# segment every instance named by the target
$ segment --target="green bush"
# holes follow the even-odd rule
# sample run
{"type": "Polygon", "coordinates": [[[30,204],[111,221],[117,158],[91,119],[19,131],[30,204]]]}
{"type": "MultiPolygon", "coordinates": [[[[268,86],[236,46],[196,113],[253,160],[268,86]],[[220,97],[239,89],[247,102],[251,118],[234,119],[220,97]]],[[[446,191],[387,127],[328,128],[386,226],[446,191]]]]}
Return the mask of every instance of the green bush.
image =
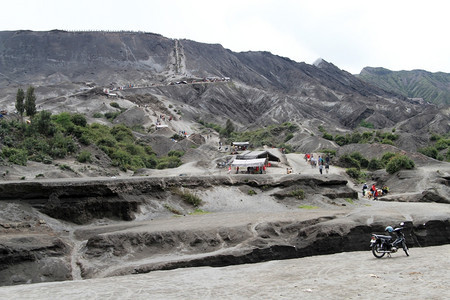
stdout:
{"type": "Polygon", "coordinates": [[[304,199],[305,197],[305,195],[304,190],[300,189],[297,189],[292,191],[288,194],[292,197],[294,197],[300,199],[304,199]]]}
{"type": "Polygon", "coordinates": [[[343,146],[347,144],[348,144],[348,139],[344,136],[340,135],[336,135],[334,138],[334,140],[339,146],[343,146]]]}
{"type": "Polygon", "coordinates": [[[336,152],[337,154],[336,150],[330,149],[322,149],[318,151],[321,153],[330,154],[330,156],[336,156],[336,152]]]}
{"type": "Polygon", "coordinates": [[[104,115],[102,113],[98,112],[97,112],[93,114],[93,118],[102,118],[104,115]]]}
{"type": "Polygon", "coordinates": [[[346,169],[346,172],[351,178],[359,180],[358,179],[363,175],[361,171],[359,169],[355,168],[350,168],[346,169]]]}
{"type": "Polygon", "coordinates": [[[160,158],[156,166],[157,169],[174,168],[175,168],[181,165],[182,163],[179,157],[174,156],[170,156],[168,157],[164,157],[160,158]]]}
{"type": "Polygon", "coordinates": [[[346,168],[355,168],[359,170],[360,170],[361,166],[359,161],[351,157],[351,156],[347,154],[342,156],[341,156],[338,161],[338,165],[339,165],[346,168]]]}
{"type": "Polygon", "coordinates": [[[80,114],[75,114],[71,116],[71,120],[73,124],[78,125],[76,126],[86,127],[87,123],[86,117],[84,115],[80,114]]]}
{"type": "Polygon", "coordinates": [[[185,154],[184,151],[178,150],[172,150],[170,151],[169,151],[167,155],[170,157],[170,156],[181,157],[185,154]]]}
{"type": "Polygon", "coordinates": [[[413,169],[415,166],[414,162],[406,156],[404,155],[397,155],[392,158],[391,158],[389,162],[386,166],[386,171],[390,174],[396,173],[397,172],[402,169],[413,169]]]}
{"type": "Polygon", "coordinates": [[[115,108],[120,109],[120,108],[119,104],[115,102],[111,102],[110,105],[110,106],[115,108]]]}
{"type": "Polygon", "coordinates": [[[110,121],[113,121],[117,116],[121,114],[121,112],[107,112],[103,115],[110,121]]]}
{"type": "Polygon", "coordinates": [[[440,151],[441,150],[443,150],[447,148],[450,143],[450,140],[446,139],[441,139],[437,141],[434,146],[435,146],[436,149],[440,151]]]}
{"type": "Polygon", "coordinates": [[[251,189],[248,191],[248,195],[252,196],[257,194],[256,191],[255,191],[252,189],[251,189]]]}
{"type": "Polygon", "coordinates": [[[76,158],[78,162],[82,163],[91,162],[91,153],[85,150],[83,150],[78,154],[76,158]]]}
{"type": "Polygon", "coordinates": [[[360,122],[360,126],[362,127],[369,128],[374,128],[374,125],[371,123],[365,120],[363,120],[360,122]]]}
{"type": "Polygon", "coordinates": [[[55,158],[64,158],[68,153],[72,153],[76,152],[76,145],[73,140],[70,136],[65,136],[60,132],[59,132],[55,134],[53,138],[49,140],[50,149],[49,151],[50,156],[54,157],[55,158]]]}
{"type": "Polygon", "coordinates": [[[396,154],[391,152],[388,152],[384,153],[381,159],[381,160],[383,164],[383,165],[387,165],[387,164],[392,158],[396,156],[396,154]]]}
{"type": "Polygon", "coordinates": [[[51,112],[45,111],[41,111],[34,116],[31,128],[34,128],[37,132],[46,136],[49,136],[54,134],[56,129],[52,126],[51,121],[52,116],[51,112]]]}
{"type": "Polygon", "coordinates": [[[423,154],[429,157],[436,159],[438,155],[438,151],[435,147],[431,146],[423,148],[422,148],[418,150],[418,152],[423,154]]]}
{"type": "Polygon", "coordinates": [[[384,165],[382,161],[375,158],[372,158],[369,163],[367,168],[372,171],[382,169],[384,168],[384,165]]]}
{"type": "Polygon", "coordinates": [[[8,158],[8,161],[14,164],[25,166],[26,166],[27,160],[27,151],[23,149],[18,149],[14,148],[4,147],[2,150],[2,155],[7,158],[8,158]]]}
{"type": "Polygon", "coordinates": [[[174,191],[173,189],[173,193],[180,196],[185,202],[194,206],[195,207],[199,207],[202,202],[201,198],[193,194],[188,191],[182,191],[178,189],[175,189],[174,191]]]}
{"type": "Polygon", "coordinates": [[[288,141],[294,137],[293,133],[288,133],[285,138],[284,141],[285,142],[287,142],[288,141]]]}
{"type": "Polygon", "coordinates": [[[325,132],[322,137],[325,139],[332,141],[333,140],[333,136],[330,134],[326,132],[325,132]]]}

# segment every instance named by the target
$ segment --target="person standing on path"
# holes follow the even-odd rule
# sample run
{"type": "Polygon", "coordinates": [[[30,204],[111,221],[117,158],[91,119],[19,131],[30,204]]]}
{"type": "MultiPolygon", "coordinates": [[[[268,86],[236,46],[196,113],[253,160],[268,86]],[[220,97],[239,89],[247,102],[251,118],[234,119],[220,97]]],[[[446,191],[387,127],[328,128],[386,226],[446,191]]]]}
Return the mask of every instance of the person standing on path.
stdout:
{"type": "Polygon", "coordinates": [[[364,183],[364,184],[362,188],[362,194],[364,198],[366,191],[368,188],[367,183],[364,183]]]}
{"type": "Polygon", "coordinates": [[[323,164],[319,164],[319,171],[321,175],[323,172],[323,164]]]}
{"type": "Polygon", "coordinates": [[[329,172],[329,164],[327,163],[325,165],[325,169],[327,175],[329,172]]]}

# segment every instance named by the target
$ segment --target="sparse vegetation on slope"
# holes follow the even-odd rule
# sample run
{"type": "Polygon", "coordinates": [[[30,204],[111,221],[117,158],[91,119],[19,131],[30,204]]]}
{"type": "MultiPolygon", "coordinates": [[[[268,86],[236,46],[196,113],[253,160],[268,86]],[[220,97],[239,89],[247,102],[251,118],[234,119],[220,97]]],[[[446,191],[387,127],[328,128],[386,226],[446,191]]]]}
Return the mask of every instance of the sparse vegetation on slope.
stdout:
{"type": "Polygon", "coordinates": [[[83,163],[91,161],[90,153],[81,149],[85,146],[92,144],[96,145],[111,158],[113,166],[119,167],[123,171],[141,168],[156,168],[161,169],[178,167],[182,163],[180,158],[185,153],[181,151],[171,151],[167,157],[157,157],[150,145],[137,141],[131,129],[123,124],[110,127],[96,123],[88,125],[84,116],[79,114],[62,113],[52,116],[50,112],[40,111],[32,120],[31,124],[26,124],[15,121],[0,121],[0,134],[3,146],[0,155],[11,163],[26,165],[27,160],[31,160],[51,164],[53,159],[64,158],[71,155],[76,155],[76,159],[83,163]]]}

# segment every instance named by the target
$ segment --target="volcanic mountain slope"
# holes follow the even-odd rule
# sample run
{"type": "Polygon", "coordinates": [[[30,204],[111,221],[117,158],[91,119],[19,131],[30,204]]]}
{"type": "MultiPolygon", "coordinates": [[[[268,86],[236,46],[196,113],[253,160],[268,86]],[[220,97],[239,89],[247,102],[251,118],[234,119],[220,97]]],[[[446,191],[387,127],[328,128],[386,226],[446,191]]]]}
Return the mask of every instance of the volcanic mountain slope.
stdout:
{"type": "Polygon", "coordinates": [[[401,71],[393,71],[383,68],[379,68],[365,67],[357,77],[369,83],[386,90],[395,92],[410,98],[416,98],[417,101],[425,101],[436,104],[440,106],[450,106],[450,74],[441,72],[433,73],[423,70],[401,71]]]}
{"type": "MultiPolygon", "coordinates": [[[[449,114],[436,107],[413,102],[401,95],[386,91],[369,84],[323,60],[319,60],[313,65],[297,62],[265,52],[247,52],[235,53],[217,44],[205,44],[187,40],[172,40],[156,34],[136,32],[68,32],[55,30],[48,32],[18,31],[14,32],[0,32],[0,83],[2,87],[0,94],[0,105],[13,112],[16,89],[31,84],[37,86],[38,104],[42,103],[41,109],[50,109],[43,104],[58,101],[63,105],[79,88],[85,88],[86,84],[109,88],[122,87],[136,87],[130,90],[117,92],[123,97],[130,97],[135,94],[148,95],[148,98],[160,97],[172,103],[180,103],[184,108],[199,116],[204,116],[222,124],[228,118],[233,120],[239,127],[259,127],[275,123],[294,122],[310,133],[320,134],[317,129],[320,124],[330,133],[340,133],[355,130],[363,120],[373,124],[376,129],[391,129],[400,126],[398,133],[421,135],[431,132],[444,133],[450,131],[449,114]],[[209,76],[220,82],[203,82],[209,76]],[[189,83],[184,85],[168,85],[176,82],[189,83]]],[[[411,150],[423,146],[421,142],[411,145],[411,150]]]]}

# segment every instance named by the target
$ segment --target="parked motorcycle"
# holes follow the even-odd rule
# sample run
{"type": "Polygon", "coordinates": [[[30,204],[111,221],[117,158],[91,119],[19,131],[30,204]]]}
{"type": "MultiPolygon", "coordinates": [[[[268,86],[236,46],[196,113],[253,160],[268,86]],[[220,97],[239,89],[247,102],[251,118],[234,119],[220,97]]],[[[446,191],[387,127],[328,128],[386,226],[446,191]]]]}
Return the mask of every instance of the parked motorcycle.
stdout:
{"type": "MultiPolygon", "coordinates": [[[[384,235],[372,234],[370,245],[373,255],[377,258],[381,258],[387,253],[389,257],[390,254],[398,251],[398,249],[402,248],[407,256],[409,256],[409,252],[408,248],[406,244],[405,237],[403,233],[403,227],[398,227],[394,229],[392,226],[388,226],[384,229],[389,233],[394,232],[398,237],[393,241],[393,237],[389,235],[384,235]]],[[[403,221],[399,226],[404,226],[403,221]]]]}

